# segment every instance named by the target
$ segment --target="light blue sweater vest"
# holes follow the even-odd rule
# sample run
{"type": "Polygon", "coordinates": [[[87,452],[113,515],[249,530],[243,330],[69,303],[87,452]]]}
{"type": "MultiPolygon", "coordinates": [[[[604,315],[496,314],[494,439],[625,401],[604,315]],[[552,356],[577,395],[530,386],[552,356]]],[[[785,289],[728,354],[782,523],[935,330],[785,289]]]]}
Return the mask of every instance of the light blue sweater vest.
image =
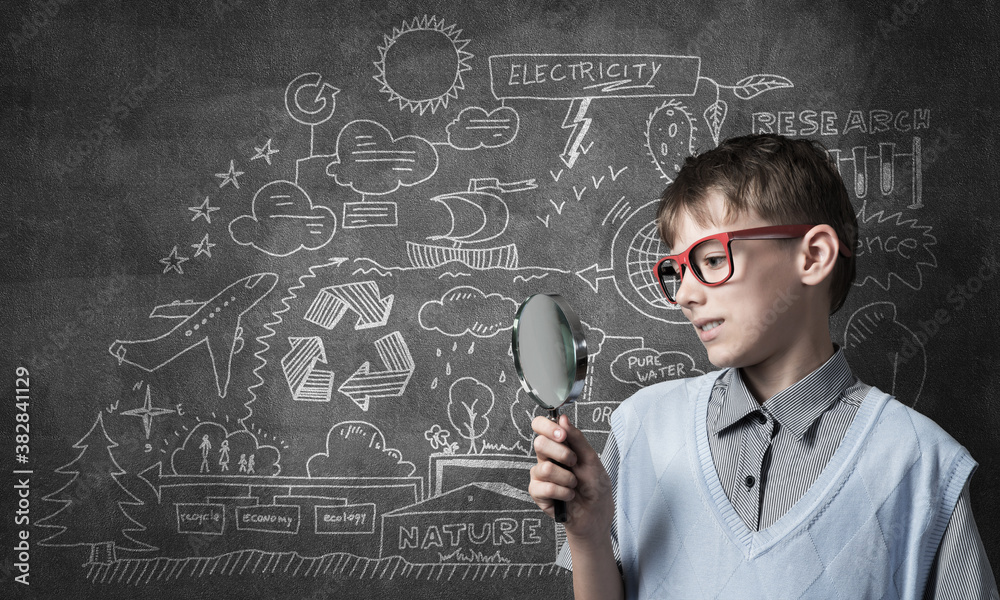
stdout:
{"type": "Polygon", "coordinates": [[[644,389],[625,401],[611,416],[611,427],[619,445],[621,464],[617,502],[618,535],[627,598],[736,599],[832,598],[845,599],[921,599],[935,553],[965,482],[977,465],[965,449],[933,422],[874,387],[865,398],[843,440],[819,478],[786,514],[768,528],[757,532],[748,529],[733,508],[721,486],[709,449],[706,425],[707,405],[718,371],[700,377],[658,384],[644,389]]]}

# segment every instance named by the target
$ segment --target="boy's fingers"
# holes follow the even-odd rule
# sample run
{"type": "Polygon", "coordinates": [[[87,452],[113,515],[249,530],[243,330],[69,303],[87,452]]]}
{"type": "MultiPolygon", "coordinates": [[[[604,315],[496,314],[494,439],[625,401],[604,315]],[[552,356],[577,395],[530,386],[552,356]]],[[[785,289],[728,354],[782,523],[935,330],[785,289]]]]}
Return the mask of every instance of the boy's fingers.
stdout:
{"type": "MultiPolygon", "coordinates": [[[[532,421],[532,428],[535,433],[541,436],[545,436],[558,442],[563,442],[566,438],[566,431],[564,427],[542,416],[536,416],[532,421]]],[[[563,422],[568,423],[568,419],[563,422]]]]}
{"type": "Polygon", "coordinates": [[[577,485],[577,479],[574,473],[550,461],[538,462],[530,469],[532,480],[545,481],[569,488],[575,488],[577,485]]]}
{"type": "Polygon", "coordinates": [[[551,459],[570,467],[574,466],[577,461],[576,454],[567,445],[556,442],[540,434],[533,442],[536,454],[540,463],[551,459]]]}

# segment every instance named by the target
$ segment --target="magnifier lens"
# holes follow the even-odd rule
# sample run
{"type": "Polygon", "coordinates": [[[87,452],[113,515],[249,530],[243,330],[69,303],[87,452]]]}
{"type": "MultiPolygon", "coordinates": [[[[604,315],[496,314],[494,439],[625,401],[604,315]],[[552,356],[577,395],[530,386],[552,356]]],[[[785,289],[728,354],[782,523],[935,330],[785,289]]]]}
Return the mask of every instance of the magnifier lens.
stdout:
{"type": "Polygon", "coordinates": [[[529,386],[539,404],[548,409],[558,408],[566,401],[575,382],[576,364],[577,359],[572,329],[566,315],[550,297],[538,294],[528,301],[521,312],[518,330],[518,346],[520,353],[520,364],[524,382],[529,386]]]}

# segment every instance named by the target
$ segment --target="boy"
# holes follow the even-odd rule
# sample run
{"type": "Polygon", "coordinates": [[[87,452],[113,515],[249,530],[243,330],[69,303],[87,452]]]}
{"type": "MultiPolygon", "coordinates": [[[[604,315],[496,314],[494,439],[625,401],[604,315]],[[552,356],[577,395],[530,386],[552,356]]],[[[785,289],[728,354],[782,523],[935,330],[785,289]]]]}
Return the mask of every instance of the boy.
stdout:
{"type": "Polygon", "coordinates": [[[567,542],[557,562],[572,569],[576,598],[996,598],[996,585],[969,506],[968,482],[976,464],[967,451],[930,420],[853,376],[840,348],[832,343],[827,317],[841,307],[853,282],[857,221],[839,174],[819,144],[772,135],[736,137],[686,162],[662,198],[657,217],[660,236],[674,252],[655,266],[662,292],[691,321],[717,371],[703,376],[653,385],[628,398],[613,414],[608,442],[600,458],[564,415],[557,424],[538,416],[533,423],[538,463],[532,468],[529,494],[551,516],[553,499],[567,500],[567,542]]]}

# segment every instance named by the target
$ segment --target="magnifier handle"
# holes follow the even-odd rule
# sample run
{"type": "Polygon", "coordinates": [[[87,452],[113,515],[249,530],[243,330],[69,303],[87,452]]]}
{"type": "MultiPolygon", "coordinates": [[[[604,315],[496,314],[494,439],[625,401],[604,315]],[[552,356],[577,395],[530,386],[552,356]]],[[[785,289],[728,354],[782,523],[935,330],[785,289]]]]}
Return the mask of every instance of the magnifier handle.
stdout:
{"type": "MultiPolygon", "coordinates": [[[[561,523],[567,522],[568,518],[567,509],[565,501],[557,499],[553,500],[554,517],[555,521],[561,523]]],[[[559,413],[557,408],[548,411],[547,418],[554,422],[558,422],[559,413]]],[[[567,470],[571,470],[569,467],[559,462],[549,458],[549,461],[567,470]]]]}

